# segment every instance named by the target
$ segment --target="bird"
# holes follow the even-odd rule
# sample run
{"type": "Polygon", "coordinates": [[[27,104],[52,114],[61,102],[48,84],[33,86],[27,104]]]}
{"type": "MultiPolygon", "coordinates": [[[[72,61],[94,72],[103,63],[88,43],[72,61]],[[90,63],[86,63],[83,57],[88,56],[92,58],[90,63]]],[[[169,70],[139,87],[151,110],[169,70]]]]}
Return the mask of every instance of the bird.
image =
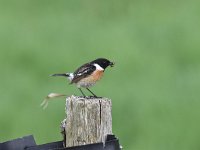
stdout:
{"type": "Polygon", "coordinates": [[[89,88],[95,85],[95,83],[101,79],[103,75],[105,70],[108,66],[112,67],[114,66],[114,62],[112,62],[109,60],[105,58],[98,58],[90,62],[84,64],[77,69],[72,73],[65,73],[53,74],[50,76],[60,76],[67,77],[70,82],[70,84],[75,84],[80,91],[83,96],[83,97],[87,97],[86,96],[83,92],[81,88],[84,88],[88,90],[93,96],[93,97],[97,98],[96,94],[93,93],[89,88]]]}

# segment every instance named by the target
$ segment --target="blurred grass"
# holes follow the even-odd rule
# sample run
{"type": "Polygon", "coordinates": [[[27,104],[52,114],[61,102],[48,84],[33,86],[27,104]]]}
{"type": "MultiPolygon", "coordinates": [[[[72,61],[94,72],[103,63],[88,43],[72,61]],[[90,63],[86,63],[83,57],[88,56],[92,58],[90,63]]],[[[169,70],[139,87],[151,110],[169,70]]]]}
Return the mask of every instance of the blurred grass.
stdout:
{"type": "Polygon", "coordinates": [[[68,71],[72,71],[81,64],[99,57],[106,57],[116,62],[116,67],[107,70],[103,79],[92,90],[99,95],[111,98],[113,103],[113,132],[118,136],[123,147],[128,150],[170,150],[196,150],[200,148],[199,140],[200,130],[200,100],[200,68],[200,41],[200,18],[199,1],[192,0],[188,1],[131,1],[127,0],[95,1],[88,0],[82,1],[59,1],[47,0],[41,1],[37,0],[7,1],[1,0],[0,5],[0,66],[1,70],[0,77],[0,142],[32,133],[36,139],[37,143],[45,143],[61,139],[59,127],[61,121],[64,117],[64,100],[52,101],[44,112],[39,106],[44,97],[51,92],[55,92],[71,94],[81,94],[74,86],[70,86],[63,78],[49,78],[49,74],[68,71]]]}

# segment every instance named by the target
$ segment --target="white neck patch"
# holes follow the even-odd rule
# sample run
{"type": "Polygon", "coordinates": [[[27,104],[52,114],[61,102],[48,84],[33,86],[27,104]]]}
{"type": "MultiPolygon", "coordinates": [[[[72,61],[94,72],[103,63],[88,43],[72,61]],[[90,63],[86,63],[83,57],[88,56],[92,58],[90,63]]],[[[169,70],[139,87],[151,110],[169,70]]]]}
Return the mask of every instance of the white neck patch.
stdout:
{"type": "Polygon", "coordinates": [[[97,70],[102,70],[100,71],[104,70],[101,66],[95,63],[94,66],[95,66],[97,70]]]}

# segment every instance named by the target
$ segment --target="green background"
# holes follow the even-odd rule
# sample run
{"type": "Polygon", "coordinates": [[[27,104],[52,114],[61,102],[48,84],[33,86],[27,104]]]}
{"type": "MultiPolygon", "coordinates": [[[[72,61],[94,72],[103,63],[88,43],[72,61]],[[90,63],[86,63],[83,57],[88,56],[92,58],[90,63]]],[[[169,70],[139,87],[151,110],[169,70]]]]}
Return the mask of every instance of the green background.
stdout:
{"type": "Polygon", "coordinates": [[[113,133],[118,136],[123,147],[127,150],[200,150],[200,144],[200,50],[200,2],[193,0],[188,1],[172,0],[167,1],[161,0],[141,1],[119,0],[104,0],[100,1],[90,0],[56,0],[40,0],[6,1],[1,0],[0,5],[0,142],[31,134],[35,137],[38,144],[61,140],[60,130],[59,126],[65,115],[64,109],[65,103],[64,99],[52,101],[46,110],[42,110],[39,106],[45,96],[51,92],[81,95],[75,86],[70,86],[64,78],[50,78],[48,74],[73,71],[82,64],[99,57],[104,57],[116,62],[115,68],[107,68],[103,79],[94,87],[90,89],[98,95],[111,98],[113,105],[113,133]]]}

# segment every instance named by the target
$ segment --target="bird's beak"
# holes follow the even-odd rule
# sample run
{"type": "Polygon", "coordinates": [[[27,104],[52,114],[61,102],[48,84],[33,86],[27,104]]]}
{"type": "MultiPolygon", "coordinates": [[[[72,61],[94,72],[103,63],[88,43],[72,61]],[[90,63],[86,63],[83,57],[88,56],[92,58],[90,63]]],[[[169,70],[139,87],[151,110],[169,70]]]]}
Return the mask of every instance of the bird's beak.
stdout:
{"type": "Polygon", "coordinates": [[[115,63],[114,62],[110,62],[109,66],[110,65],[112,67],[113,67],[115,63]]]}

